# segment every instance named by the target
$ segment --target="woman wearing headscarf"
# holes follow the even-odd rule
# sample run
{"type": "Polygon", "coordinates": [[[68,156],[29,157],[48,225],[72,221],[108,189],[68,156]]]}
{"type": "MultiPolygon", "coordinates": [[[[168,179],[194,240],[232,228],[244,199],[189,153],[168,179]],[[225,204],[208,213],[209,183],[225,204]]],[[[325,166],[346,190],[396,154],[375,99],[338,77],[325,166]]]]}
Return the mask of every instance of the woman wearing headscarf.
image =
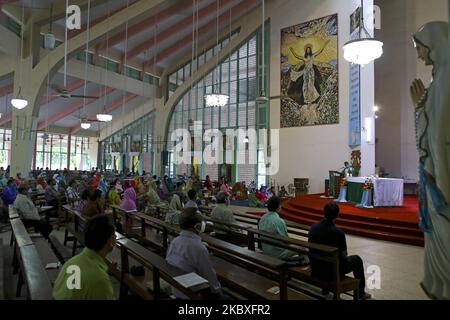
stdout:
{"type": "Polygon", "coordinates": [[[108,192],[107,195],[108,204],[111,206],[112,205],[120,205],[121,200],[119,192],[121,192],[121,187],[118,179],[115,179],[112,184],[111,184],[108,192]]]}
{"type": "Polygon", "coordinates": [[[411,87],[411,96],[415,106],[417,147],[419,151],[419,207],[420,225],[425,233],[425,247],[424,258],[425,262],[424,279],[420,284],[429,297],[436,299],[450,299],[450,157],[450,127],[449,123],[450,115],[450,50],[449,27],[448,22],[431,22],[423,26],[413,37],[419,58],[427,65],[433,65],[433,79],[431,85],[426,89],[421,80],[415,79],[411,87]]]}
{"type": "Polygon", "coordinates": [[[136,193],[134,189],[135,188],[129,188],[124,191],[123,198],[122,202],[120,203],[120,207],[122,210],[129,211],[135,211],[137,210],[136,203],[136,193]]]}

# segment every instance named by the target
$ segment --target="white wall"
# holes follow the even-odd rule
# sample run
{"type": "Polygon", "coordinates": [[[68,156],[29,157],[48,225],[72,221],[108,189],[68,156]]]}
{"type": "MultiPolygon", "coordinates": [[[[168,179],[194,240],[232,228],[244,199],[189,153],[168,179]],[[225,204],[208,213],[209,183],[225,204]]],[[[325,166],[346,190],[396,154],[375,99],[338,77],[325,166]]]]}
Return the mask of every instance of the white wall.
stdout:
{"type": "MultiPolygon", "coordinates": [[[[324,192],[324,180],[328,178],[328,171],[338,169],[343,166],[343,162],[350,159],[351,150],[348,145],[349,91],[349,63],[343,60],[342,45],[349,40],[350,28],[350,16],[360,2],[344,0],[309,0],[301,1],[301,6],[298,0],[278,0],[276,1],[267,1],[270,7],[267,11],[271,18],[271,46],[270,81],[271,96],[278,96],[280,92],[280,29],[318,18],[337,13],[338,17],[339,39],[339,124],[333,125],[289,128],[285,128],[280,130],[280,171],[273,177],[277,183],[286,185],[293,182],[293,178],[310,178],[310,193],[324,192]]],[[[373,66],[369,65],[362,70],[362,103],[363,115],[373,109],[374,95],[373,66]]],[[[363,168],[364,174],[373,174],[374,166],[374,145],[361,147],[366,156],[363,156],[363,168]]],[[[272,129],[279,129],[280,125],[280,100],[271,100],[270,119],[272,129]]],[[[365,1],[368,7],[373,1],[365,1]]],[[[363,144],[365,139],[361,139],[363,144]]]]}
{"type": "Polygon", "coordinates": [[[417,181],[418,172],[417,167],[418,159],[415,138],[413,107],[409,95],[409,86],[414,78],[421,78],[426,85],[431,79],[431,68],[426,66],[416,58],[416,54],[413,45],[411,35],[427,22],[439,20],[448,21],[448,0],[433,0],[425,2],[420,0],[374,0],[381,9],[381,30],[377,31],[377,35],[385,44],[385,54],[376,64],[376,104],[381,107],[380,118],[377,122],[377,133],[378,143],[376,149],[376,162],[387,170],[392,177],[402,177],[408,181],[417,181]]]}

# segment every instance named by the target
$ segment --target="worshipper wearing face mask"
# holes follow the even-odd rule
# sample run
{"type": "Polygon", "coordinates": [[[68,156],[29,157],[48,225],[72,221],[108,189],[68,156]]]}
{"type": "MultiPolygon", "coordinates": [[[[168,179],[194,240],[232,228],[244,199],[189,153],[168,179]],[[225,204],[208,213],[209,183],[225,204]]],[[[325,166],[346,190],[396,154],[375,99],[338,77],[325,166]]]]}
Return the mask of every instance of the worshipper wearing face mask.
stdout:
{"type": "Polygon", "coordinates": [[[59,207],[59,194],[56,189],[56,180],[52,178],[50,178],[47,183],[47,186],[45,190],[45,196],[46,202],[48,206],[59,207]]]}
{"type": "MultiPolygon", "coordinates": [[[[187,273],[194,272],[208,281],[214,296],[209,298],[222,298],[221,287],[211,262],[208,250],[203,243],[199,233],[204,232],[206,224],[201,214],[194,208],[185,208],[180,216],[180,225],[181,231],[179,236],[172,241],[167,252],[166,259],[167,263],[179,268],[187,273]]],[[[188,299],[185,295],[172,287],[172,292],[175,297],[179,299],[188,299]]]]}
{"type": "Polygon", "coordinates": [[[37,180],[36,189],[37,194],[41,195],[44,194],[45,194],[45,190],[46,186],[45,181],[43,177],[39,177],[37,180]]]}
{"type": "Polygon", "coordinates": [[[113,249],[116,242],[115,230],[111,215],[101,215],[87,220],[84,231],[85,247],[82,252],[66,262],[59,273],[53,288],[53,297],[57,300],[114,300],[115,298],[112,283],[108,271],[108,267],[105,262],[105,258],[113,249]],[[80,272],[80,284],[79,288],[69,288],[67,284],[70,280],[69,277],[72,277],[73,273],[69,268],[73,268],[75,265],[80,272]]]}
{"type": "Polygon", "coordinates": [[[120,203],[120,207],[122,210],[129,211],[135,211],[137,210],[136,203],[136,193],[134,189],[135,188],[129,188],[124,191],[123,198],[122,202],[120,203]]]}
{"type": "Polygon", "coordinates": [[[26,228],[31,227],[38,231],[47,239],[53,228],[50,224],[41,219],[37,209],[34,204],[28,196],[28,186],[23,184],[18,187],[18,193],[13,206],[17,211],[22,221],[26,228]]]}

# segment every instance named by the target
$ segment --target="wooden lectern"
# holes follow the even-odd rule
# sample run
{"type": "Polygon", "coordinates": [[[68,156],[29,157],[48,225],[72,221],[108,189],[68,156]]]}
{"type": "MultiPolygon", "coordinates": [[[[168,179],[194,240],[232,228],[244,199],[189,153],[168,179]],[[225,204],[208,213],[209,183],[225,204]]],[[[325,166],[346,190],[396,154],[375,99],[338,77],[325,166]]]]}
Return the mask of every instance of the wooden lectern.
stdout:
{"type": "Polygon", "coordinates": [[[328,196],[335,198],[339,197],[340,188],[344,175],[342,172],[334,171],[329,171],[329,180],[330,178],[328,196]]]}

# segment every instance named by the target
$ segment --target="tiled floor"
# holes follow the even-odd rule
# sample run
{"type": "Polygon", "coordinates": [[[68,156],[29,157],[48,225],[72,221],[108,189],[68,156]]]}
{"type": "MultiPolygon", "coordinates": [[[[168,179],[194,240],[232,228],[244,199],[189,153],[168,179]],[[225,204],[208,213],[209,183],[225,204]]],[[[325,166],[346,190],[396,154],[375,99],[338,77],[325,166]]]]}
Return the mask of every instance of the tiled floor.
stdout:
{"type": "MultiPolygon", "coordinates": [[[[379,289],[367,289],[373,298],[379,300],[419,300],[428,299],[420,287],[420,283],[423,277],[423,248],[419,247],[371,239],[348,235],[347,239],[348,255],[360,255],[363,259],[366,272],[370,266],[375,266],[379,267],[380,275],[380,284],[379,289]]],[[[233,211],[240,212],[251,211],[261,212],[266,209],[247,208],[232,206],[233,211]]],[[[373,274],[366,274],[367,279],[373,274]]],[[[369,280],[367,284],[369,287],[369,280]]]]}
{"type": "MultiPolygon", "coordinates": [[[[355,254],[359,255],[363,258],[366,270],[371,266],[378,266],[380,271],[380,288],[368,290],[376,300],[417,300],[428,299],[419,286],[423,276],[423,248],[412,246],[352,236],[347,236],[348,253],[351,255],[355,254]]],[[[4,233],[0,233],[0,237],[3,241],[4,248],[8,248],[9,243],[10,231],[4,233]]],[[[244,210],[249,211],[248,208],[233,207],[233,210],[239,211],[244,210]]],[[[366,274],[366,279],[372,275],[366,274]]],[[[10,282],[8,278],[8,287],[10,282]]]]}

